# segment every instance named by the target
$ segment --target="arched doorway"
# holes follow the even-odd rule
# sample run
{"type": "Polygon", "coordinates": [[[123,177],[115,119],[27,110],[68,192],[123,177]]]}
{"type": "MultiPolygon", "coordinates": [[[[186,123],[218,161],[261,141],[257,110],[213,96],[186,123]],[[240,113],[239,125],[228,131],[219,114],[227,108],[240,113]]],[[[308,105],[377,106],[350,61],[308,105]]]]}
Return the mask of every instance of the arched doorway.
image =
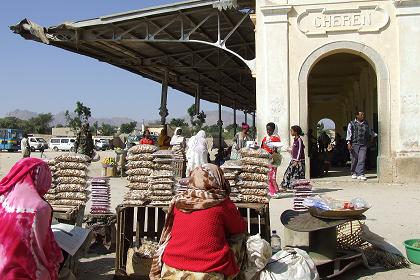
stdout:
{"type": "MultiPolygon", "coordinates": [[[[353,120],[356,112],[361,111],[365,112],[367,120],[373,130],[378,134],[378,109],[377,80],[375,71],[369,62],[359,55],[342,51],[330,54],[323,57],[314,64],[308,75],[307,84],[307,93],[308,111],[307,119],[308,129],[315,131],[319,130],[319,120],[328,118],[335,123],[334,136],[327,135],[332,140],[337,139],[331,149],[318,149],[317,153],[312,152],[310,160],[311,177],[318,177],[326,176],[331,178],[344,177],[348,178],[350,161],[345,142],[346,136],[346,128],[349,121],[353,120]]],[[[366,164],[370,178],[376,178],[376,161],[378,154],[378,144],[374,141],[369,147],[366,164]]],[[[318,146],[324,147],[326,143],[321,143],[318,136],[318,146]]]]}
{"type": "Polygon", "coordinates": [[[335,139],[336,130],[336,126],[335,121],[329,118],[323,118],[319,120],[316,125],[317,131],[317,138],[319,138],[324,132],[328,135],[332,143],[335,139]]]}
{"type": "MultiPolygon", "coordinates": [[[[299,73],[298,84],[299,82],[299,121],[303,130],[308,132],[309,126],[309,119],[308,104],[309,106],[308,82],[309,74],[317,63],[324,58],[330,55],[340,53],[354,54],[366,60],[374,70],[377,80],[377,87],[376,92],[380,92],[377,95],[378,109],[377,118],[379,136],[378,139],[378,148],[377,169],[378,178],[380,182],[392,182],[393,178],[393,161],[391,153],[391,132],[390,128],[391,114],[389,71],[380,54],[370,47],[364,44],[352,41],[336,41],[321,46],[310,53],[303,63],[299,73]]],[[[309,164],[306,164],[307,170],[306,174],[310,175],[309,164]]],[[[305,145],[308,147],[307,137],[304,137],[305,145]]]]}

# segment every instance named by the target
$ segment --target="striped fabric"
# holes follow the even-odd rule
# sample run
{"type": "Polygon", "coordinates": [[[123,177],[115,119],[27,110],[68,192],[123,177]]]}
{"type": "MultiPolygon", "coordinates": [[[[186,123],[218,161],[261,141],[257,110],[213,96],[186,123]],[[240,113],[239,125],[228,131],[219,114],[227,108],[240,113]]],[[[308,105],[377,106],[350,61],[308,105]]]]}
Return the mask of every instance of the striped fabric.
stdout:
{"type": "Polygon", "coordinates": [[[312,186],[309,180],[298,180],[293,183],[294,195],[294,202],[293,209],[296,211],[308,211],[307,207],[303,205],[303,202],[305,198],[313,196],[312,186]]]}

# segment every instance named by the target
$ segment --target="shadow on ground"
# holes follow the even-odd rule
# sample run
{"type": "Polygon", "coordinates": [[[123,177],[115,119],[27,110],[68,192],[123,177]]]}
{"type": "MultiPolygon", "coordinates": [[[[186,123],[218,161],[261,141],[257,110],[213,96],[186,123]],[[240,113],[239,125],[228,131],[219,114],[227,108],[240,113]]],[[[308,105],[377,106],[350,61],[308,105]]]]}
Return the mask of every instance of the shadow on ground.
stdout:
{"type": "Polygon", "coordinates": [[[333,192],[339,191],[343,190],[340,188],[314,188],[314,191],[312,191],[316,194],[321,194],[333,192]]]}
{"type": "MultiPolygon", "coordinates": [[[[349,167],[333,167],[324,177],[310,178],[315,181],[329,181],[346,182],[350,182],[355,180],[351,178],[350,169],[349,167]]],[[[376,180],[378,179],[376,171],[376,169],[366,170],[366,176],[368,180],[376,180]]]]}
{"type": "Polygon", "coordinates": [[[370,279],[369,275],[370,276],[372,276],[376,274],[377,273],[384,272],[387,270],[381,269],[376,269],[370,270],[362,266],[359,266],[343,273],[344,274],[340,275],[336,278],[334,279],[345,280],[350,280],[359,279],[363,277],[367,278],[365,279],[370,279]]]}
{"type": "Polygon", "coordinates": [[[94,254],[90,254],[80,260],[79,269],[79,273],[77,279],[80,280],[112,280],[114,275],[115,263],[115,254],[102,255],[94,254]]]}

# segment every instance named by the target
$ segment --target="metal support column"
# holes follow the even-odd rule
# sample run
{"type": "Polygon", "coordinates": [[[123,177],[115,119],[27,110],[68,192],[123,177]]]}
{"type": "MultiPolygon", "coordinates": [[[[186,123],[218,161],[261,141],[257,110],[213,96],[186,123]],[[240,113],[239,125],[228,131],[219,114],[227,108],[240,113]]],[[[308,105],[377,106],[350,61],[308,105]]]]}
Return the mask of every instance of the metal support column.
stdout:
{"type": "Polygon", "coordinates": [[[161,104],[159,112],[159,114],[161,117],[161,123],[162,125],[166,124],[166,118],[168,115],[167,102],[168,84],[168,71],[165,71],[164,79],[162,82],[161,100],[161,104]]]}
{"type": "Polygon", "coordinates": [[[198,84],[196,89],[195,100],[195,113],[197,116],[200,112],[200,102],[201,88],[199,84],[198,84]]]}
{"type": "Polygon", "coordinates": [[[257,134],[256,131],[256,117],[255,110],[252,114],[252,129],[253,127],[252,132],[253,133],[252,137],[255,139],[257,134]]]}
{"type": "Polygon", "coordinates": [[[248,116],[246,111],[244,111],[245,124],[246,122],[248,125],[248,117],[247,119],[248,116]]]}
{"type": "Polygon", "coordinates": [[[223,143],[222,139],[223,125],[222,116],[222,112],[221,97],[219,93],[218,100],[218,120],[217,124],[219,128],[219,149],[222,149],[222,143],[223,143]]]}
{"type": "Polygon", "coordinates": [[[236,111],[236,101],[234,102],[233,111],[233,118],[234,124],[233,122],[234,128],[234,135],[236,135],[237,131],[237,126],[236,111]]]}

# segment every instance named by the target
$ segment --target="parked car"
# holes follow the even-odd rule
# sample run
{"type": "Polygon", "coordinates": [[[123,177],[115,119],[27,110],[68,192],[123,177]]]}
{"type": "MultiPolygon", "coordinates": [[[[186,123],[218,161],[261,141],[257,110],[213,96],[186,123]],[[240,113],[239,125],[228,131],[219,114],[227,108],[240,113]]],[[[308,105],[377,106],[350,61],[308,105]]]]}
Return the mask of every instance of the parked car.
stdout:
{"type": "Polygon", "coordinates": [[[105,139],[99,138],[101,139],[94,139],[94,144],[97,151],[101,150],[104,151],[110,148],[110,140],[106,139],[105,139]]]}
{"type": "Polygon", "coordinates": [[[141,140],[141,135],[129,135],[127,138],[126,144],[126,148],[128,149],[138,144],[139,144],[140,138],[141,140]]]}
{"type": "Polygon", "coordinates": [[[28,137],[31,150],[33,152],[37,150],[40,150],[41,148],[48,149],[48,143],[43,138],[39,137],[35,137],[31,136],[33,137],[28,137]]]}
{"type": "Polygon", "coordinates": [[[50,141],[49,146],[51,150],[57,151],[61,150],[62,151],[74,151],[74,146],[76,138],[64,137],[54,137],[56,138],[51,138],[50,141]]]}

